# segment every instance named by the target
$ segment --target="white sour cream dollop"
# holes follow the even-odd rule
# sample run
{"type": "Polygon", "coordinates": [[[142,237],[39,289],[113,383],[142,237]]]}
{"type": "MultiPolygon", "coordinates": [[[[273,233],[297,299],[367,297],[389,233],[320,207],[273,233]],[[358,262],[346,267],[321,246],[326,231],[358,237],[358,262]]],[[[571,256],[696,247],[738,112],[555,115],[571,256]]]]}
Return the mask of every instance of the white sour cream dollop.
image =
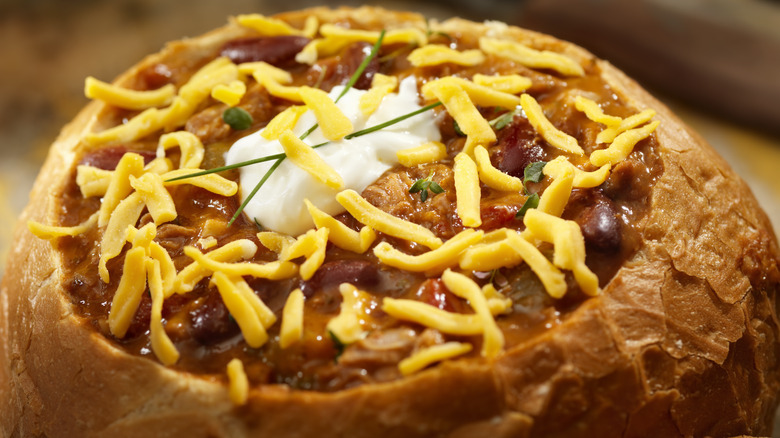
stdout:
{"type": "MultiPolygon", "coordinates": [[[[427,142],[440,140],[440,134],[432,110],[420,114],[378,131],[348,140],[336,141],[314,150],[343,177],[345,188],[360,192],[376,180],[387,170],[398,163],[396,152],[405,149],[415,147],[427,142]]],[[[264,227],[274,231],[294,236],[300,235],[315,226],[302,200],[308,199],[319,208],[329,214],[335,215],[345,211],[335,198],[338,191],[328,187],[288,160],[284,160],[245,207],[244,213],[264,227]]],[[[351,89],[340,99],[337,105],[353,124],[355,131],[371,127],[420,109],[415,77],[411,76],[401,81],[398,92],[386,95],[377,111],[369,117],[364,116],[359,109],[360,98],[366,91],[351,89]]],[[[237,140],[225,155],[225,164],[229,165],[283,152],[279,141],[269,141],[261,136],[262,130],[237,140]]],[[[272,165],[271,161],[242,167],[240,171],[240,195],[243,202],[272,165]]],[[[293,131],[298,137],[317,122],[313,112],[307,111],[300,118],[293,131]]],[[[319,128],[303,140],[310,145],[315,145],[326,141],[319,128]]],[[[343,89],[341,85],[332,89],[330,96],[334,101],[343,89]]]]}

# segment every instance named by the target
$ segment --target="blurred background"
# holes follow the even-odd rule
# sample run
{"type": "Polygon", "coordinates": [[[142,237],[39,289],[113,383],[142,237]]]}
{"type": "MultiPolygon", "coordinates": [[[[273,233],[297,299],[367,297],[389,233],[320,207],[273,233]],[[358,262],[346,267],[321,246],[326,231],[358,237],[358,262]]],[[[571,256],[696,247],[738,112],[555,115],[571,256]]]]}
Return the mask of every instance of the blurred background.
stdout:
{"type": "MultiPolygon", "coordinates": [[[[431,18],[444,19],[455,15],[476,20],[500,20],[545,32],[580,44],[624,69],[676,111],[689,124],[702,134],[729,162],[747,180],[774,222],[775,230],[780,227],[780,2],[763,0],[457,0],[426,1],[386,0],[372,3],[386,7],[418,11],[431,18]]],[[[267,0],[116,0],[0,0],[0,211],[0,257],[4,258],[16,217],[27,201],[28,193],[49,145],[61,129],[87,101],[83,96],[83,80],[88,74],[109,81],[150,52],[158,51],[166,41],[199,34],[226,23],[226,16],[254,12],[268,14],[317,5],[359,5],[353,1],[288,0],[280,3],[267,0]]]]}

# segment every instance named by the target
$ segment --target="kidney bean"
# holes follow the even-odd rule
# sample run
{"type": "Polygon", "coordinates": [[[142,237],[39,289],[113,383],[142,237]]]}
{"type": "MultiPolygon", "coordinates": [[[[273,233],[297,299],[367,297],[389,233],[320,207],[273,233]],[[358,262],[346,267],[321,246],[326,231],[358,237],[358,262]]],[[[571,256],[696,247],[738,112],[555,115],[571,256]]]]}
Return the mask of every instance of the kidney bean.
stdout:
{"type": "MultiPolygon", "coordinates": [[[[359,67],[366,57],[371,53],[372,45],[366,42],[357,42],[347,47],[342,55],[342,63],[345,67],[343,72],[347,78],[341,83],[346,83],[359,67]]],[[[377,57],[374,57],[369,63],[361,75],[352,87],[359,89],[369,89],[373,78],[374,74],[378,72],[380,66],[377,57]]]]}
{"type": "Polygon", "coordinates": [[[514,122],[498,132],[499,161],[498,168],[503,172],[522,179],[525,167],[531,163],[545,159],[545,153],[542,147],[536,140],[536,132],[526,120],[521,118],[515,117],[514,122]]]}
{"type": "Polygon", "coordinates": [[[96,167],[105,170],[114,170],[122,157],[128,152],[133,152],[141,155],[144,159],[144,163],[147,164],[156,157],[156,153],[153,151],[133,151],[129,150],[124,146],[114,146],[93,151],[84,156],[79,164],[96,167]]]}
{"type": "Polygon", "coordinates": [[[564,217],[576,221],[580,226],[586,244],[588,248],[604,253],[615,253],[620,249],[622,238],[622,226],[618,216],[618,212],[613,202],[599,190],[592,189],[588,190],[574,190],[564,213],[564,217]]]}
{"type": "Polygon", "coordinates": [[[189,332],[193,338],[203,344],[209,345],[214,344],[238,333],[238,325],[229,317],[229,313],[220,296],[217,292],[213,292],[207,296],[199,306],[189,312],[190,320],[189,332]]]}
{"type": "Polygon", "coordinates": [[[219,55],[227,57],[236,64],[248,62],[257,62],[262,61],[277,66],[281,66],[293,63],[296,54],[310,41],[309,38],[298,36],[277,36],[273,37],[260,37],[239,39],[230,41],[224,44],[219,55]]]}
{"type": "Polygon", "coordinates": [[[337,260],[325,263],[319,268],[311,279],[303,283],[301,288],[305,295],[310,296],[316,291],[336,287],[342,283],[349,283],[359,287],[367,287],[376,285],[379,281],[379,274],[375,265],[368,261],[364,260],[337,260]]]}

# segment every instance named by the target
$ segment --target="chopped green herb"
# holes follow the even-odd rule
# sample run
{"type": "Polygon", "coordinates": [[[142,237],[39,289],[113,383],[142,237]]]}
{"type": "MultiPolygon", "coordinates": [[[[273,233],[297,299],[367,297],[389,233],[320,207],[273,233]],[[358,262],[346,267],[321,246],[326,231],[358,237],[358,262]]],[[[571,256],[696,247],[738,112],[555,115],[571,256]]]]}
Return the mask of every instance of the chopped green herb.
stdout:
{"type": "Polygon", "coordinates": [[[453,127],[455,132],[458,136],[465,137],[466,135],[461,129],[458,123],[453,118],[453,127]]]}
{"type": "Polygon", "coordinates": [[[500,130],[510,125],[514,119],[515,115],[519,114],[519,110],[515,108],[515,110],[507,112],[496,118],[488,122],[495,130],[500,130]]]}
{"type": "Polygon", "coordinates": [[[520,218],[524,216],[527,210],[533,208],[538,208],[540,198],[538,194],[532,193],[527,199],[517,213],[515,218],[520,218]]]}
{"type": "Polygon", "coordinates": [[[428,189],[435,194],[443,193],[444,190],[439,184],[432,180],[433,171],[428,178],[422,179],[417,180],[409,189],[409,193],[420,193],[421,202],[425,202],[428,198],[428,189]]]}
{"type": "Polygon", "coordinates": [[[255,224],[260,231],[264,231],[265,229],[266,228],[262,226],[256,218],[254,220],[255,224]]]}
{"type": "Polygon", "coordinates": [[[247,129],[251,127],[253,122],[252,116],[244,109],[237,107],[232,107],[224,110],[222,117],[224,122],[230,126],[232,130],[238,131],[247,129]]]}
{"type": "Polygon", "coordinates": [[[329,330],[328,329],[328,334],[332,341],[336,350],[336,355],[333,361],[337,363],[339,358],[343,353],[346,346],[338,337],[336,334],[329,330]]]}
{"type": "Polygon", "coordinates": [[[543,177],[543,169],[547,162],[541,161],[530,163],[524,170],[524,178],[523,183],[532,182],[537,183],[541,181],[543,177]]]}

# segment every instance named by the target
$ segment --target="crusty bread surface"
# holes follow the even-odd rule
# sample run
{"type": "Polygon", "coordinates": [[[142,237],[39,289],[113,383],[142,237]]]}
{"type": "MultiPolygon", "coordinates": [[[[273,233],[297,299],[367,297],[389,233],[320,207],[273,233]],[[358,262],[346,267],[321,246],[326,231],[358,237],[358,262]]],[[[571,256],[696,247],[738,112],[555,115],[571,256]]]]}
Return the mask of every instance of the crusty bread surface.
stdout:
{"type": "MultiPolygon", "coordinates": [[[[780,282],[777,241],[768,220],[748,188],[721,157],[662,104],[610,64],[569,43],[518,28],[453,19],[441,24],[446,30],[476,37],[489,32],[563,52],[582,62],[596,61],[607,83],[636,109],[655,108],[660,125],[656,131],[663,171],[652,190],[649,213],[638,226],[643,244],[596,297],[585,301],[563,324],[507,351],[492,361],[454,360],[394,382],[365,385],[332,393],[309,392],[273,385],[251,388],[248,404],[234,408],[224,382],[177,372],[155,361],[122,352],[79,319],[65,294],[61,255],[46,241],[32,236],[25,222],[55,223],[58,212],[58,197],[72,172],[80,139],[87,133],[104,128],[96,125],[104,103],[91,102],[63,131],[52,147],[20,220],[0,293],[0,430],[3,436],[190,436],[362,437],[683,436],[768,435],[776,405],[780,348],[775,301],[780,282]]],[[[372,27],[402,25],[426,26],[422,16],[373,8],[317,9],[281,15],[292,23],[301,23],[308,14],[317,14],[323,22],[349,19],[372,27]]],[[[128,82],[142,67],[173,57],[198,57],[248,31],[233,23],[201,37],[172,43],[124,73],[116,83],[128,82]]]]}

